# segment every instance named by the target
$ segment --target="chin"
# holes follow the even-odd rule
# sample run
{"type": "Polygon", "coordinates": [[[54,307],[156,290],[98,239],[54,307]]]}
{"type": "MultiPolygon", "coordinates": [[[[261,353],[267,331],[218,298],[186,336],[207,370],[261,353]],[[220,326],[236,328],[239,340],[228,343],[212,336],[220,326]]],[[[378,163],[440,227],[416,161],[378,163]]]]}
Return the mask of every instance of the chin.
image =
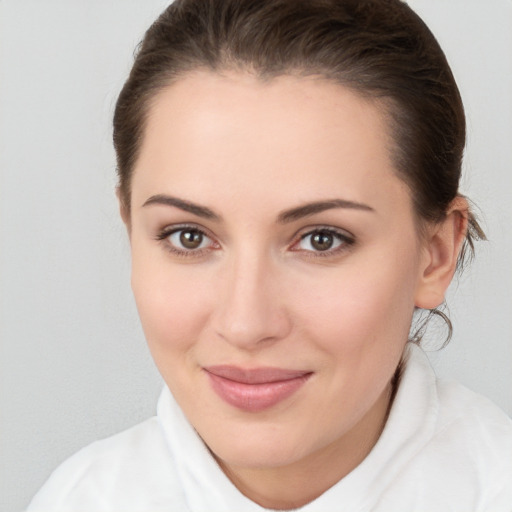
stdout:
{"type": "Polygon", "coordinates": [[[247,429],[239,428],[233,429],[232,435],[226,435],[226,429],[218,436],[208,436],[203,439],[217,460],[233,467],[241,467],[249,469],[274,468],[290,465],[304,457],[304,446],[300,439],[308,438],[306,435],[301,436],[276,426],[261,426],[247,429]]]}
{"type": "Polygon", "coordinates": [[[257,447],[245,446],[239,449],[230,449],[225,452],[220,453],[212,452],[216,459],[231,467],[235,467],[247,469],[265,469],[285,467],[293,464],[298,461],[300,457],[295,448],[287,449],[276,451],[274,444],[265,446],[260,443],[257,447]]]}

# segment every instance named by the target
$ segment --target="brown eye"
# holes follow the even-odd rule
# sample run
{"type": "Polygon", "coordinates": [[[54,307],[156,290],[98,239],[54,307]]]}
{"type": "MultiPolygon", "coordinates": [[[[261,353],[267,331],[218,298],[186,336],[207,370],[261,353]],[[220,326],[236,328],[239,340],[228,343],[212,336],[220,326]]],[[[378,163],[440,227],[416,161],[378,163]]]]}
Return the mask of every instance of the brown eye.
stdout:
{"type": "Polygon", "coordinates": [[[164,230],[158,237],[159,240],[165,240],[168,246],[173,249],[174,252],[189,253],[195,253],[207,248],[215,248],[212,240],[203,232],[199,229],[193,228],[188,228],[184,227],[170,231],[164,230]]]}
{"type": "Polygon", "coordinates": [[[331,249],[334,243],[334,237],[331,233],[327,232],[321,232],[314,233],[311,237],[311,245],[315,250],[320,251],[325,251],[331,249]]]}
{"type": "Polygon", "coordinates": [[[343,232],[334,229],[326,228],[318,228],[302,235],[298,243],[294,245],[293,250],[298,250],[315,254],[325,253],[325,255],[333,255],[343,249],[347,249],[354,244],[354,239],[343,232]]]}
{"type": "Polygon", "coordinates": [[[179,239],[180,243],[184,248],[192,250],[200,247],[203,241],[204,237],[202,233],[196,230],[181,230],[179,233],[179,239]]]}
{"type": "Polygon", "coordinates": [[[181,256],[204,256],[212,251],[220,249],[220,245],[207,235],[202,229],[191,226],[186,226],[178,227],[168,226],[157,236],[157,240],[162,241],[166,249],[172,253],[181,256]]]}

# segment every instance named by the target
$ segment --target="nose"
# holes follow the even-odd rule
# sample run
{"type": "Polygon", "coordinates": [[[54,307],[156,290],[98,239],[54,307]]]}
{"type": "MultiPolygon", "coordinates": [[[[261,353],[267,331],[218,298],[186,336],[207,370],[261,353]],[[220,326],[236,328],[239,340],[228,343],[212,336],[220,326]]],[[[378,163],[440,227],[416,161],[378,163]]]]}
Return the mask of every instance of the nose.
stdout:
{"type": "Polygon", "coordinates": [[[223,275],[223,279],[214,316],[214,327],[217,335],[229,343],[245,350],[256,350],[263,346],[284,338],[288,335],[292,327],[292,323],[285,302],[284,294],[279,289],[281,284],[279,268],[271,262],[271,258],[252,255],[240,255],[229,263],[223,275]]]}

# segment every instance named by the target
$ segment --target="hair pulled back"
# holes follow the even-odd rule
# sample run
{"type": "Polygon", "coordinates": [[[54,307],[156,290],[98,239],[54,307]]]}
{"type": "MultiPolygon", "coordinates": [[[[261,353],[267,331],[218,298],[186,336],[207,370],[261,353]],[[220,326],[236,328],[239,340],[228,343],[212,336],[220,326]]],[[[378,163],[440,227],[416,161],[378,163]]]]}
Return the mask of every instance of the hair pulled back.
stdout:
{"type": "MultiPolygon", "coordinates": [[[[334,81],[382,104],[387,116],[394,144],[392,155],[397,174],[410,188],[418,219],[433,222],[442,220],[450,204],[458,194],[466,132],[464,111],[459,91],[443,51],[429,29],[407,4],[400,0],[176,0],[160,16],[147,31],[138,49],[133,67],[117,101],[114,118],[114,143],[117,156],[120,196],[126,210],[130,210],[130,191],[131,179],[143,139],[146,120],[152,101],[158,92],[188,72],[203,69],[219,72],[237,70],[253,73],[263,81],[282,75],[317,76],[334,81]]],[[[484,235],[473,215],[469,212],[469,230],[458,262],[461,266],[467,248],[473,250],[473,241],[484,235]]]]}

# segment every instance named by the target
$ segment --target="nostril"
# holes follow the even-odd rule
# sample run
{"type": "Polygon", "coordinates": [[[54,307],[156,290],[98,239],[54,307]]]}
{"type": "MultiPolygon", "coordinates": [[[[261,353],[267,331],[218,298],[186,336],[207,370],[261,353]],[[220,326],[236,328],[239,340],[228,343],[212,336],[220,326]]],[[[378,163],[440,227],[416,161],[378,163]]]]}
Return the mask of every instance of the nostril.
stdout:
{"type": "Polygon", "coordinates": [[[237,303],[236,307],[229,308],[225,303],[222,307],[215,320],[215,330],[219,336],[229,343],[242,347],[248,348],[276,341],[287,336],[291,329],[291,324],[284,310],[280,308],[275,308],[269,307],[268,303],[259,306],[247,307],[242,307],[242,303],[237,303]]]}

